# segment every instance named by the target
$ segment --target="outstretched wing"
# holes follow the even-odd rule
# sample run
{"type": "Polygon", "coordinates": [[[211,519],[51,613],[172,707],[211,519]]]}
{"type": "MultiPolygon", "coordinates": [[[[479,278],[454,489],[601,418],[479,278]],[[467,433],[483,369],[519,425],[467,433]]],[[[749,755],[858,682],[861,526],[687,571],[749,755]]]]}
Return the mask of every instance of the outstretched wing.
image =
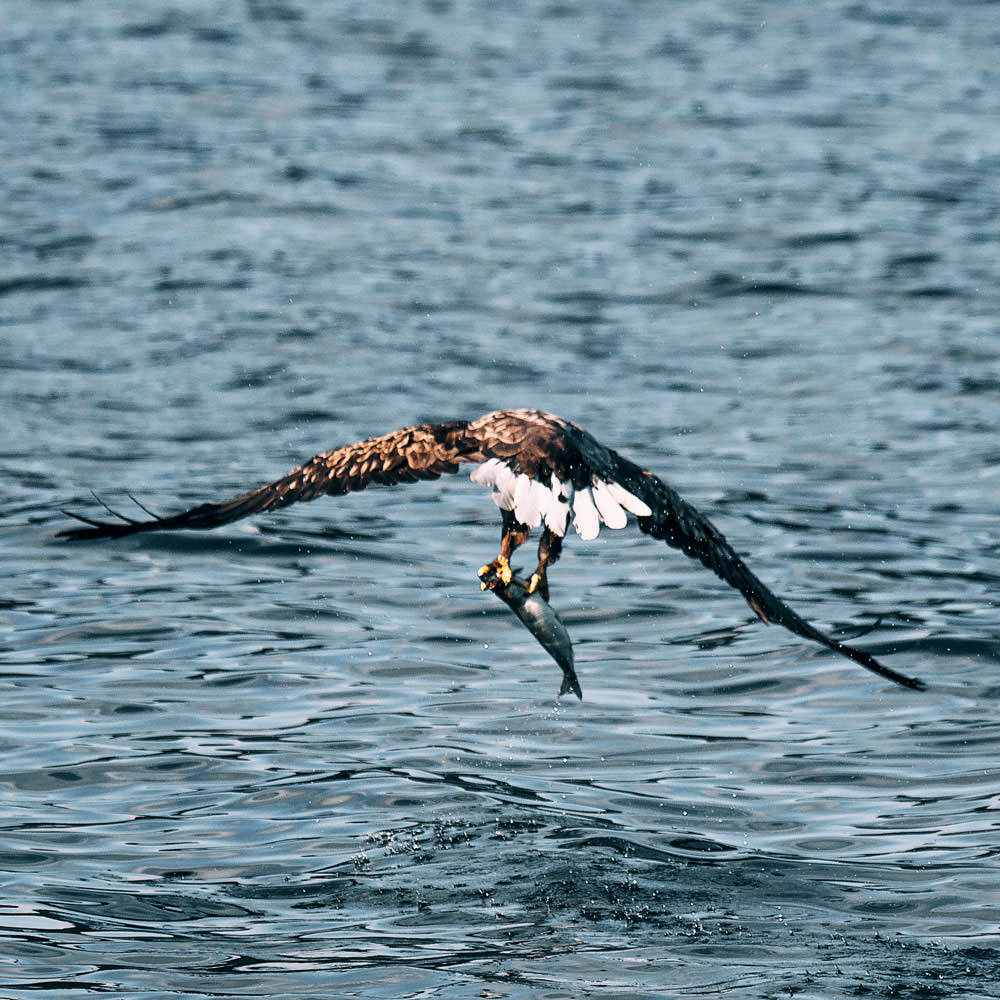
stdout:
{"type": "Polygon", "coordinates": [[[664,541],[700,562],[728,584],[739,590],[755,613],[765,622],[780,624],[795,634],[821,644],[851,659],[877,674],[904,686],[920,690],[926,688],[923,682],[886,667],[869,654],[827,636],[804,619],[762,583],[728,542],[724,536],[708,519],[670,487],[651,473],[610,450],[606,450],[604,474],[647,505],[652,513],[636,518],[642,532],[664,541]]]}
{"type": "Polygon", "coordinates": [[[417,425],[320,454],[283,477],[244,494],[217,503],[204,503],[177,514],[161,517],[151,514],[151,520],[134,520],[109,510],[119,520],[102,522],[71,511],[63,512],[89,526],[64,530],[59,535],[73,540],[124,536],[145,531],[179,529],[209,529],[258,513],[327,495],[339,495],[363,489],[372,484],[386,485],[437,478],[444,473],[454,473],[466,458],[470,445],[464,434],[467,422],[457,421],[447,423],[417,425]]]}

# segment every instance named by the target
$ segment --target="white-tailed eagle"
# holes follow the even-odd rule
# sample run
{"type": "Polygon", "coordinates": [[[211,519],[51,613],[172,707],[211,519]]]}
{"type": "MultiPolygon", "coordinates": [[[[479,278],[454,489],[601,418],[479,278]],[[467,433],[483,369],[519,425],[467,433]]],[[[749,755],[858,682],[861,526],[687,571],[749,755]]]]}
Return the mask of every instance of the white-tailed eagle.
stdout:
{"type": "Polygon", "coordinates": [[[494,412],[474,420],[417,425],[324,452],[277,480],[225,501],[201,504],[173,515],[135,521],[109,509],[117,521],[99,521],[71,511],[64,512],[88,526],[60,532],[69,539],[114,538],[146,531],[213,528],[247,516],[327,495],[341,495],[371,486],[413,482],[456,472],[463,463],[477,464],[470,479],[490,487],[501,513],[502,536],[499,556],[479,572],[484,585],[493,589],[511,583],[510,555],[529,538],[531,529],[541,527],[537,565],[526,590],[548,598],[547,568],[558,559],[570,521],[581,539],[594,539],[602,526],[624,528],[631,513],[643,532],[685,552],[740,592],[758,617],[832,649],[885,678],[910,688],[923,689],[924,683],[884,666],[869,654],[827,636],[803,619],[758,579],[712,523],[659,478],[601,444],[578,425],[539,410],[521,409],[494,412]]]}

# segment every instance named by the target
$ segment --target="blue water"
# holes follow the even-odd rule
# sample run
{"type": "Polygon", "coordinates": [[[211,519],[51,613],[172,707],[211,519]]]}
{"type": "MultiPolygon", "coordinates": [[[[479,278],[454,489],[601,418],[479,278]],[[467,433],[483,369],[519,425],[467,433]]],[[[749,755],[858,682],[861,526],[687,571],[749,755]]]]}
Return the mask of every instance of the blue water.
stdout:
{"type": "Polygon", "coordinates": [[[0,17],[0,537],[7,580],[0,597],[0,995],[6,998],[427,997],[990,997],[1000,995],[1000,636],[997,629],[1000,360],[1000,77],[995,3],[666,4],[526,3],[14,3],[0,17]],[[713,518],[758,574],[807,617],[930,685],[913,693],[754,618],[742,599],[699,566],[632,530],[570,543],[551,575],[552,600],[573,636],[584,700],[555,698],[560,672],[501,603],[478,589],[476,568],[496,554],[499,522],[487,492],[461,477],[308,504],[215,531],[70,545],[56,539],[65,507],[100,515],[90,489],[127,511],[129,491],[161,512],[226,496],[280,475],[317,451],[420,420],[468,417],[509,405],[552,409],[659,474],[713,518]]]}

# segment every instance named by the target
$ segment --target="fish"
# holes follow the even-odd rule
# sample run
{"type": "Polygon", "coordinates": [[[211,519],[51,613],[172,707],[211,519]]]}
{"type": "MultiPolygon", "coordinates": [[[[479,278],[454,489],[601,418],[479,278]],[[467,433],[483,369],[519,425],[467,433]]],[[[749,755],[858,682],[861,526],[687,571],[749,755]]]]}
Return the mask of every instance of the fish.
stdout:
{"type": "Polygon", "coordinates": [[[528,584],[513,571],[510,582],[505,584],[493,566],[483,567],[480,577],[482,588],[491,590],[510,608],[562,670],[563,676],[559,692],[560,696],[571,691],[582,701],[582,691],[575,669],[574,651],[568,631],[556,612],[537,590],[529,594],[528,584]]]}

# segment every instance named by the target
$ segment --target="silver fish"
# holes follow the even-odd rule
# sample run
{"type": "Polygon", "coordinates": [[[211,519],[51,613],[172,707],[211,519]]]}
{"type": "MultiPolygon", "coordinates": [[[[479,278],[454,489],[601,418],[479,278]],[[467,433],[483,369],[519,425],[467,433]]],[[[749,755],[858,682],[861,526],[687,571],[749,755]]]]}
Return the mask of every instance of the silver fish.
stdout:
{"type": "Polygon", "coordinates": [[[555,611],[539,592],[529,593],[527,583],[514,575],[509,583],[504,584],[493,568],[489,567],[480,577],[484,589],[489,589],[507,604],[564,672],[559,696],[571,691],[582,701],[582,691],[574,667],[574,655],[570,638],[565,626],[555,611]]]}

